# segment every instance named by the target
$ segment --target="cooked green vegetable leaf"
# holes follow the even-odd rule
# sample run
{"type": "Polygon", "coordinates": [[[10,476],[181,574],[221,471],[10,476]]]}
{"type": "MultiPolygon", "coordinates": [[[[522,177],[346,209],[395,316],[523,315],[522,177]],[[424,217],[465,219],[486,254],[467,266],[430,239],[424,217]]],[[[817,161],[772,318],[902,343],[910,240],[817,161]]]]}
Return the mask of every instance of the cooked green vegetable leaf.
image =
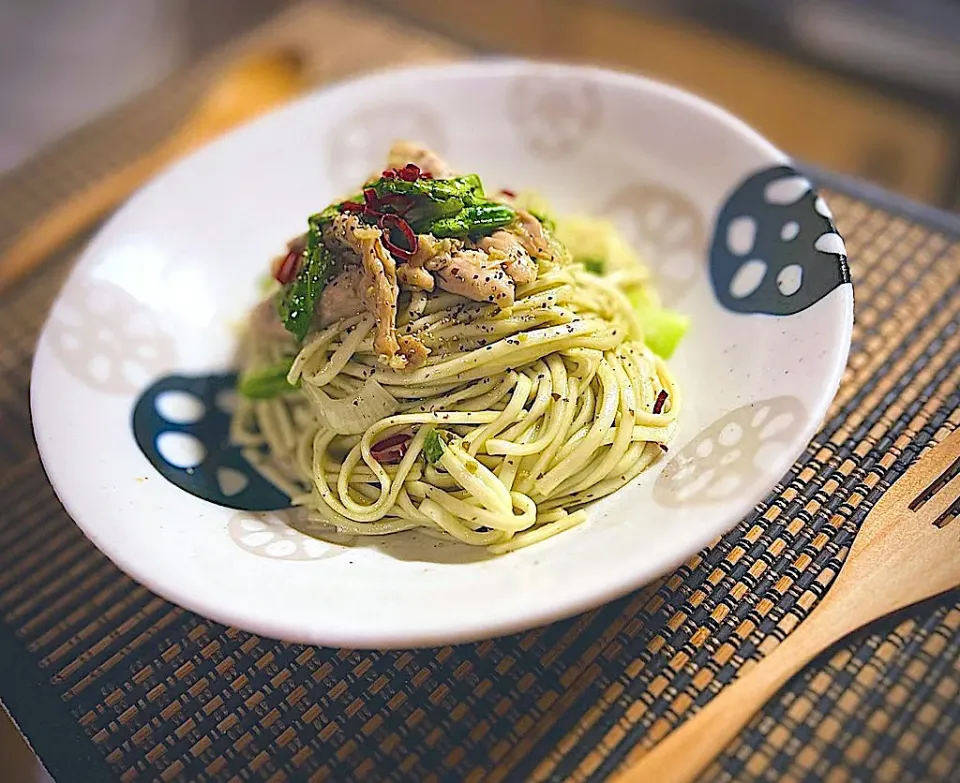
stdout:
{"type": "Polygon", "coordinates": [[[420,197],[439,202],[445,202],[453,198],[459,199],[463,204],[469,205],[480,204],[486,201],[480,179],[476,174],[446,179],[427,179],[421,178],[411,181],[395,178],[382,178],[367,186],[374,190],[378,197],[393,195],[420,197]]]}
{"type": "Polygon", "coordinates": [[[466,208],[455,216],[438,220],[425,229],[438,238],[461,237],[476,234],[489,234],[494,230],[510,224],[516,219],[516,213],[511,207],[501,204],[492,202],[485,204],[466,208]]]}
{"type": "Polygon", "coordinates": [[[311,216],[308,221],[311,228],[315,228],[319,229],[333,221],[341,212],[343,205],[348,202],[359,203],[363,203],[364,199],[363,194],[358,194],[344,201],[336,202],[328,206],[320,212],[311,216]]]}
{"type": "Polygon", "coordinates": [[[291,358],[275,365],[245,373],[239,378],[238,389],[241,394],[251,399],[267,399],[296,390],[297,387],[287,383],[287,376],[291,368],[293,359],[291,358]]]}
{"type": "Polygon", "coordinates": [[[601,275],[604,273],[605,265],[603,259],[597,258],[585,258],[582,262],[587,272],[597,275],[601,275]]]}
{"type": "Polygon", "coordinates": [[[427,434],[424,443],[424,453],[431,464],[436,464],[442,456],[445,448],[444,444],[437,430],[431,428],[427,434]]]}
{"type": "Polygon", "coordinates": [[[382,178],[368,186],[376,192],[378,198],[406,197],[414,200],[414,204],[404,216],[416,233],[431,233],[438,238],[463,237],[473,234],[484,234],[513,222],[517,217],[514,208],[486,199],[480,179],[475,173],[463,176],[445,179],[418,179],[410,181],[399,178],[382,178]]]}
{"type": "Polygon", "coordinates": [[[645,331],[645,341],[652,350],[664,359],[669,359],[688,330],[690,325],[690,319],[686,316],[665,308],[654,312],[644,323],[645,331]]]}
{"type": "Polygon", "coordinates": [[[332,261],[330,251],[323,245],[321,233],[321,224],[315,215],[310,220],[310,229],[302,266],[296,278],[284,287],[280,295],[278,306],[279,315],[286,329],[302,342],[309,330],[317,303],[330,272],[332,261]]]}
{"type": "Polygon", "coordinates": [[[487,201],[481,180],[478,174],[472,173],[455,178],[455,181],[459,182],[463,187],[468,188],[470,192],[475,200],[473,203],[483,203],[487,201]]]}
{"type": "Polygon", "coordinates": [[[689,317],[659,305],[651,301],[642,288],[629,292],[628,297],[635,309],[644,331],[644,341],[653,352],[665,359],[669,359],[688,330],[691,322],[689,317]]]}
{"type": "Polygon", "coordinates": [[[336,203],[328,206],[320,212],[314,215],[310,216],[309,221],[314,224],[320,226],[324,225],[333,221],[336,216],[340,213],[340,203],[336,203]]]}
{"type": "Polygon", "coordinates": [[[445,201],[437,201],[425,200],[411,209],[404,217],[416,233],[425,233],[433,223],[440,219],[456,216],[464,209],[464,203],[460,198],[452,197],[445,201]]]}

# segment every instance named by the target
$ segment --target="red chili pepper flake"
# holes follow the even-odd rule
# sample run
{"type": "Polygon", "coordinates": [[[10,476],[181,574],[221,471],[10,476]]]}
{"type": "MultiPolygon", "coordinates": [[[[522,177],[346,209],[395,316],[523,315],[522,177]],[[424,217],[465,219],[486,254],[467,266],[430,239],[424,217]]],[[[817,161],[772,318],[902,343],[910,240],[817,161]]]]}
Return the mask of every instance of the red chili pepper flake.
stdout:
{"type": "Polygon", "coordinates": [[[653,414],[659,414],[661,413],[666,402],[668,397],[668,392],[665,390],[661,390],[658,395],[654,404],[653,409],[653,414]]]}
{"type": "Polygon", "coordinates": [[[416,164],[408,163],[400,168],[392,168],[383,170],[381,176],[386,179],[401,179],[410,182],[420,179],[434,179],[433,174],[426,171],[422,171],[416,164]]]}
{"type": "Polygon", "coordinates": [[[416,164],[408,163],[400,168],[396,168],[386,169],[382,171],[381,176],[386,179],[401,179],[409,182],[413,182],[420,178],[427,179],[434,179],[431,173],[422,171],[416,164]]]}
{"type": "Polygon", "coordinates": [[[379,441],[371,447],[371,453],[375,460],[382,464],[396,464],[400,462],[405,454],[412,436],[409,432],[398,432],[379,441]]]}
{"type": "Polygon", "coordinates": [[[385,214],[380,216],[378,224],[383,232],[383,242],[388,251],[399,260],[408,260],[418,249],[418,237],[406,220],[396,214],[385,214]],[[398,244],[398,240],[402,240],[403,244],[398,244]]]}
{"type": "MultiPolygon", "coordinates": [[[[388,193],[380,196],[374,187],[363,188],[363,203],[355,202],[345,202],[339,207],[342,213],[358,214],[374,223],[387,214],[404,215],[417,204],[414,197],[404,194],[388,193]]],[[[420,170],[414,164],[409,164],[402,169],[388,169],[383,172],[384,177],[390,179],[402,178],[411,181],[420,175],[420,170]]]]}
{"type": "Polygon", "coordinates": [[[501,188],[499,192],[510,198],[515,198],[517,194],[512,190],[504,188],[501,188]]]}
{"type": "Polygon", "coordinates": [[[404,167],[397,172],[399,178],[409,182],[416,181],[421,175],[421,171],[419,167],[412,163],[407,163],[404,167]]]}
{"type": "Polygon", "coordinates": [[[285,285],[293,281],[299,272],[303,253],[302,249],[291,248],[275,272],[275,279],[280,283],[285,285]]]}

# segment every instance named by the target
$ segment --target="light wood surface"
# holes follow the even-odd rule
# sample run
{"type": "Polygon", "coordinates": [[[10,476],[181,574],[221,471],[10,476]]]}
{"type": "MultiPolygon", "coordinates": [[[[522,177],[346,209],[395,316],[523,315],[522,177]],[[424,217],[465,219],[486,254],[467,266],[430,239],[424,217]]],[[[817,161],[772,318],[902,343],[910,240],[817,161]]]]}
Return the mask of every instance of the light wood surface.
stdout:
{"type": "Polygon", "coordinates": [[[703,709],[650,750],[638,746],[628,758],[614,783],[691,783],[740,732],[771,697],[817,655],[848,634],[881,617],[960,586],[960,523],[938,527],[960,496],[960,430],[922,457],[877,503],[859,530],[848,558],[833,587],[804,623],[770,654],[724,690],[703,709]]]}
{"type": "Polygon", "coordinates": [[[299,58],[291,51],[277,51],[253,56],[240,62],[221,77],[195,112],[176,133],[160,146],[73,195],[23,231],[14,241],[0,260],[0,291],[33,269],[53,252],[90,227],[159,171],[188,152],[234,127],[293,97],[306,86],[299,58]]]}
{"type": "Polygon", "coordinates": [[[52,783],[52,779],[47,773],[26,742],[5,710],[0,707],[0,769],[4,783],[52,783]]]}

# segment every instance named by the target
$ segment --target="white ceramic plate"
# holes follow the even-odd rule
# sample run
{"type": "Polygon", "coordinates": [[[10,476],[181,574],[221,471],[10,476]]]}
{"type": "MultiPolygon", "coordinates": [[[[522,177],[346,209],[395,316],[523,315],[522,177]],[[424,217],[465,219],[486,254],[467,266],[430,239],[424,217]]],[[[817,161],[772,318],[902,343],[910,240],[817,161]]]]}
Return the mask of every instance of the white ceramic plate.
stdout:
{"type": "MultiPolygon", "coordinates": [[[[849,350],[853,299],[842,245],[825,206],[784,155],[738,120],[700,99],[650,80],[593,69],[514,62],[451,65],[378,74],[319,92],[234,132],[165,172],[124,206],[89,245],[57,300],[38,345],[32,379],[32,414],[43,462],[61,501],[88,537],[122,569],[167,599],[223,623],[291,641],[360,647],[404,647],[478,639],[536,626],[608,601],[660,575],[736,524],[768,492],[810,441],[835,393],[849,350]],[[166,433],[163,472],[144,456],[131,431],[132,413],[144,390],[166,375],[201,376],[229,370],[238,324],[258,298],[257,282],[273,254],[304,226],[304,219],[377,168],[396,137],[415,138],[437,147],[456,167],[481,173],[488,187],[538,188],[561,209],[613,214],[655,269],[665,302],[693,316],[693,328],[671,363],[687,395],[678,435],[668,459],[592,509],[588,523],[543,543],[502,557],[485,557],[456,544],[438,546],[409,535],[340,547],[313,541],[287,526],[290,514],[238,511],[183,490],[204,467],[191,468],[182,446],[217,410],[200,411],[187,386],[140,411],[166,433]]],[[[227,505],[245,479],[227,470],[218,476],[227,505]]]]}

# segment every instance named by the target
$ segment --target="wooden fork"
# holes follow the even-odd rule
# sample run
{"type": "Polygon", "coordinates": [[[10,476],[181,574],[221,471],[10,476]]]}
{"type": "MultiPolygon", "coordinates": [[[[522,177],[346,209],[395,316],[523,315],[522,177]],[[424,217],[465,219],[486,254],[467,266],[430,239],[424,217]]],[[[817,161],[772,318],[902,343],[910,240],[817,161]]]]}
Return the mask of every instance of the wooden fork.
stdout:
{"type": "Polygon", "coordinates": [[[834,585],[806,620],[764,659],[715,697],[707,706],[650,750],[637,748],[615,779],[616,783],[687,783],[694,780],[748,723],[770,697],[813,658],[846,635],[879,618],[960,586],[960,523],[948,529],[947,524],[960,513],[960,429],[920,458],[881,498],[865,519],[834,585]]]}

